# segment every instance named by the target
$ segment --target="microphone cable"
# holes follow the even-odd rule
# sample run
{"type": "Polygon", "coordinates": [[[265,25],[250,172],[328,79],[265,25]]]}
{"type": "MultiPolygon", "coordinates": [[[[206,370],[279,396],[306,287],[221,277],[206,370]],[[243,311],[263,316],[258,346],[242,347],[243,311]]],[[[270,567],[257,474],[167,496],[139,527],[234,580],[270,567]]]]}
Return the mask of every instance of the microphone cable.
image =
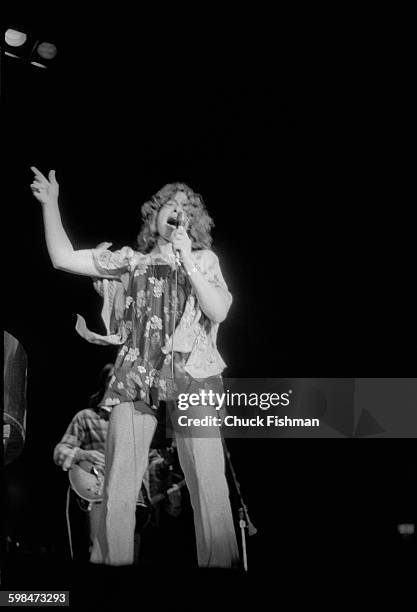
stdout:
{"type": "Polygon", "coordinates": [[[66,514],[67,530],[69,543],[71,560],[73,561],[73,551],[72,540],[71,529],[69,513],[70,496],[71,492],[71,486],[68,486],[66,500],[66,514]]]}
{"type": "MultiPolygon", "coordinates": [[[[172,332],[171,337],[172,341],[171,348],[171,376],[173,381],[175,380],[174,365],[174,336],[177,316],[178,302],[178,269],[180,265],[180,260],[179,251],[176,251],[175,255],[174,274],[174,302],[172,322],[172,332]]],[[[184,217],[182,212],[179,212],[177,219],[177,230],[179,227],[183,227],[184,221],[184,217]]]]}

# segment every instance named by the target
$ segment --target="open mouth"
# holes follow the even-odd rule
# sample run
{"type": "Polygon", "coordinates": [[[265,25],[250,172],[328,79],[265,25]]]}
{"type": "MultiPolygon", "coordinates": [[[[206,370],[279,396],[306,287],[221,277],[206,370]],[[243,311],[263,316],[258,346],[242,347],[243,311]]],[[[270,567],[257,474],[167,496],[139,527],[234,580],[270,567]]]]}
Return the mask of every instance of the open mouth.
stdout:
{"type": "Polygon", "coordinates": [[[177,227],[178,223],[178,219],[177,216],[170,216],[167,220],[167,225],[169,225],[173,227],[177,227]]]}

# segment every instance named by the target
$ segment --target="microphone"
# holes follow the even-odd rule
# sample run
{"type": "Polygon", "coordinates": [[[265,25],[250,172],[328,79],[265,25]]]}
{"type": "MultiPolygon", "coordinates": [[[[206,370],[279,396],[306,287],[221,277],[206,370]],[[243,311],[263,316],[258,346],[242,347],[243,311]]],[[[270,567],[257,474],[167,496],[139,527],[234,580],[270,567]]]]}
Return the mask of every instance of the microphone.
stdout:
{"type": "MultiPolygon", "coordinates": [[[[178,214],[176,221],[176,229],[180,228],[185,226],[185,222],[184,215],[182,211],[181,210],[178,214]]],[[[180,265],[181,261],[180,260],[180,252],[177,248],[176,253],[176,261],[177,265],[180,265]]]]}
{"type": "Polygon", "coordinates": [[[183,212],[180,211],[178,214],[176,222],[176,227],[177,229],[180,227],[184,227],[185,223],[184,215],[183,212]]]}

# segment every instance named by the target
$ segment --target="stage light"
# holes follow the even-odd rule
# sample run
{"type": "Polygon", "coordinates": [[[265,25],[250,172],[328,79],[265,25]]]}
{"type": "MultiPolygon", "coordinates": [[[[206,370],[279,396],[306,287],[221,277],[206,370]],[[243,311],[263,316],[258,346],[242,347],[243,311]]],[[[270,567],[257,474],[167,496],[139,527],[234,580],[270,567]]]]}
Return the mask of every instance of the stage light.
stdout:
{"type": "Polygon", "coordinates": [[[36,60],[32,58],[31,64],[42,68],[46,68],[51,64],[52,60],[56,57],[57,53],[57,47],[52,43],[46,42],[42,42],[37,46],[36,51],[36,60]]]}
{"type": "Polygon", "coordinates": [[[51,43],[46,42],[42,42],[39,46],[38,45],[37,52],[41,58],[48,60],[49,60],[53,59],[57,54],[57,49],[55,45],[51,43]]]}
{"type": "Polygon", "coordinates": [[[28,57],[30,53],[30,42],[27,34],[21,31],[15,29],[9,28],[5,33],[5,41],[7,46],[5,48],[5,55],[18,59],[24,59],[28,57]]]}
{"type": "Polygon", "coordinates": [[[10,57],[43,69],[48,68],[54,64],[58,51],[56,45],[52,42],[42,39],[34,33],[26,33],[16,27],[14,28],[8,28],[5,32],[4,38],[6,43],[4,47],[4,54],[10,57]]]}
{"type": "Polygon", "coordinates": [[[411,523],[403,523],[397,525],[397,530],[400,535],[403,539],[407,539],[414,535],[415,531],[415,524],[411,523]]]}
{"type": "Polygon", "coordinates": [[[19,47],[23,45],[27,40],[27,36],[25,33],[9,28],[5,34],[5,39],[6,43],[12,47],[19,47]]]}
{"type": "Polygon", "coordinates": [[[414,534],[416,526],[412,523],[402,523],[399,525],[397,525],[397,529],[399,534],[403,536],[409,536],[414,534]]]}

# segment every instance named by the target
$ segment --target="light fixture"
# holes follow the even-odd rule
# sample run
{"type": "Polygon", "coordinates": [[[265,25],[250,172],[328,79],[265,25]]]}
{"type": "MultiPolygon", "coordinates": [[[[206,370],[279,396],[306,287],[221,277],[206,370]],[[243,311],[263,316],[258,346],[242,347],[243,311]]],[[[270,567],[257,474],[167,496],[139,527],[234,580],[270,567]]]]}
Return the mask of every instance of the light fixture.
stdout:
{"type": "Polygon", "coordinates": [[[37,45],[32,57],[31,64],[42,68],[46,68],[51,64],[52,60],[56,57],[57,53],[57,47],[53,43],[47,42],[42,42],[37,45]]]}
{"type": "Polygon", "coordinates": [[[397,530],[400,535],[403,539],[407,539],[414,535],[415,531],[415,524],[411,523],[403,523],[397,525],[397,530]]]}
{"type": "Polygon", "coordinates": [[[17,29],[10,28],[6,30],[4,37],[6,43],[5,50],[5,55],[18,59],[24,59],[28,57],[30,53],[31,48],[30,41],[27,34],[17,29]]]}
{"type": "Polygon", "coordinates": [[[25,33],[9,28],[5,34],[5,40],[8,45],[12,47],[19,47],[23,45],[27,40],[27,36],[25,33]]]}
{"type": "Polygon", "coordinates": [[[56,45],[52,42],[42,39],[30,33],[25,33],[22,29],[17,28],[8,28],[5,32],[4,38],[6,44],[4,50],[5,55],[24,62],[28,62],[32,65],[44,69],[49,67],[54,64],[58,51],[56,45]]]}

